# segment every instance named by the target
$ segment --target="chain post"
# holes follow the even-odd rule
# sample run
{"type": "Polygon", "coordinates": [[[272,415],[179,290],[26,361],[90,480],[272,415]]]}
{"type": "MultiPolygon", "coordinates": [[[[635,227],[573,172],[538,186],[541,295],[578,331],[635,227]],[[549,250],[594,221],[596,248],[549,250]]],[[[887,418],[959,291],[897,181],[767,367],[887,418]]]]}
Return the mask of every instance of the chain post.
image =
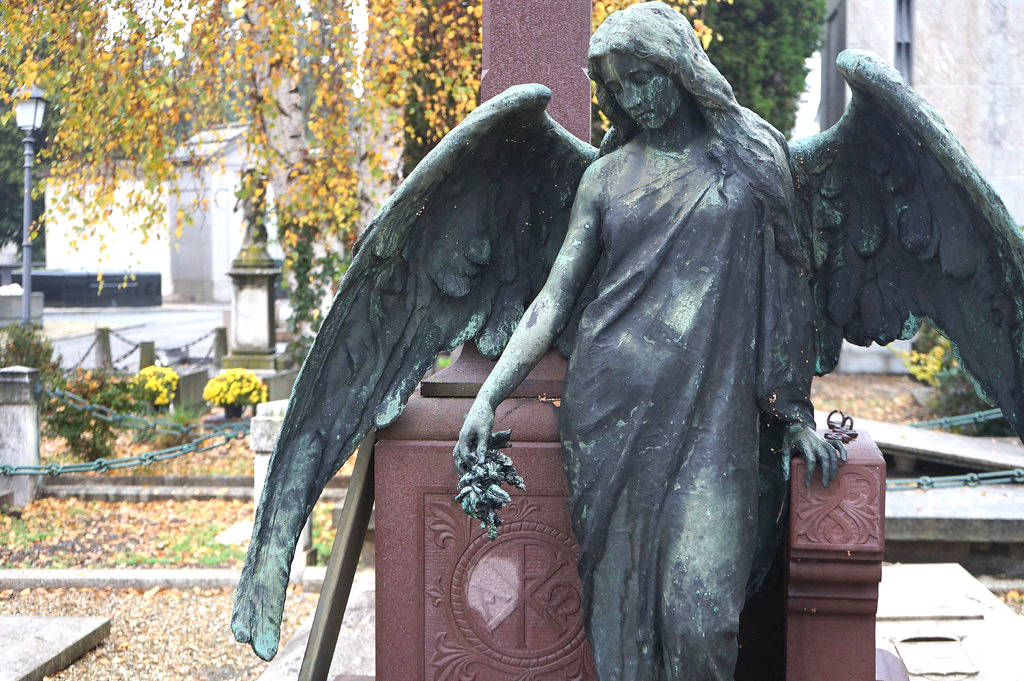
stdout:
{"type": "Polygon", "coordinates": [[[113,370],[113,361],[111,348],[110,329],[106,327],[96,327],[95,352],[95,361],[98,368],[109,370],[113,370]]]}
{"type": "Polygon", "coordinates": [[[218,327],[214,329],[213,352],[213,367],[218,370],[223,369],[223,358],[228,354],[228,339],[226,327],[218,327]]]}
{"type": "Polygon", "coordinates": [[[154,341],[141,341],[138,346],[139,352],[139,370],[155,365],[156,358],[155,343],[154,341]]]}

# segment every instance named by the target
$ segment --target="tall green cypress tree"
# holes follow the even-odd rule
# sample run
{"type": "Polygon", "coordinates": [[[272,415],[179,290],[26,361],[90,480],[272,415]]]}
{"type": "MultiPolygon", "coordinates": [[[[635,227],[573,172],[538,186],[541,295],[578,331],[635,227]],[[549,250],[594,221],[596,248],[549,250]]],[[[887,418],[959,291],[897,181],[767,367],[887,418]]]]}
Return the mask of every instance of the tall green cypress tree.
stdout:
{"type": "Polygon", "coordinates": [[[798,100],[804,88],[807,71],[805,61],[820,45],[823,28],[825,0],[736,0],[731,4],[723,0],[709,3],[706,9],[706,21],[722,39],[713,41],[708,48],[709,57],[731,84],[740,103],[756,112],[785,134],[794,126],[798,100]]]}

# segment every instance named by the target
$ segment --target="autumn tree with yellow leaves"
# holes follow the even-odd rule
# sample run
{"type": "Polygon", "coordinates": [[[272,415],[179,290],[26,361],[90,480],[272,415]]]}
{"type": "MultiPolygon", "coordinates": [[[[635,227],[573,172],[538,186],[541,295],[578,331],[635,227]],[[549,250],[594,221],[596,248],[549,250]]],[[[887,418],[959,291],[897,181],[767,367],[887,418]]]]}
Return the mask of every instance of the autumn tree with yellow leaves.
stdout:
{"type": "MultiPolygon", "coordinates": [[[[39,160],[49,168],[47,182],[64,190],[53,195],[81,210],[83,236],[103,238],[103,225],[116,213],[135,213],[149,236],[166,231],[168,194],[192,159],[186,142],[197,133],[228,124],[245,123],[245,146],[255,169],[270,179],[278,236],[285,253],[285,272],[293,308],[292,329],[308,341],[344,270],[347,247],[402,174],[478,104],[482,0],[147,0],[5,0],[0,9],[0,111],[10,111],[10,93],[21,84],[37,84],[46,91],[60,114],[39,160]],[[365,16],[365,30],[357,30],[359,16],[365,16]]],[[[691,18],[706,47],[720,40],[708,16],[711,6],[732,6],[731,0],[669,0],[691,18]]],[[[594,25],[631,0],[595,0],[594,25]]],[[[185,206],[171,220],[174,230],[190,229],[185,206]]]]}

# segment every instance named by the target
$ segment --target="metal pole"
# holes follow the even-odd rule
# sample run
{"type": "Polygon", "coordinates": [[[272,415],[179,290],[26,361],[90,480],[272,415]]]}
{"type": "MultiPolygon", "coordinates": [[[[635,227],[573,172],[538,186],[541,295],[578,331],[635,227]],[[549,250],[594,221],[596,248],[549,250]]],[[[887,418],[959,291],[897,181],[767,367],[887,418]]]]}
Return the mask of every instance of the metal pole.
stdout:
{"type": "Polygon", "coordinates": [[[24,192],[23,215],[23,256],[22,285],[23,290],[22,299],[22,324],[27,326],[32,323],[31,314],[31,298],[32,286],[31,279],[32,257],[31,225],[32,219],[32,204],[31,200],[32,180],[32,167],[34,152],[34,140],[32,132],[28,132],[24,140],[24,192]]]}
{"type": "Polygon", "coordinates": [[[338,638],[360,554],[366,535],[374,498],[373,458],[376,432],[372,430],[357,449],[355,466],[346,495],[340,520],[303,659],[297,681],[326,681],[338,638]]]}

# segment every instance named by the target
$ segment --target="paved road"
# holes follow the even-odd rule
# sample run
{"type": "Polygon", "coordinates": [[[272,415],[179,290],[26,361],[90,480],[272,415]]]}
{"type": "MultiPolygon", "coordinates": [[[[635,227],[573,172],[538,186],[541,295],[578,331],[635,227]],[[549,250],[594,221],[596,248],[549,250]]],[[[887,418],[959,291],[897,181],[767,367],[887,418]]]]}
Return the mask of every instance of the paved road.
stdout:
{"type": "MultiPolygon", "coordinates": [[[[93,329],[97,327],[112,328],[111,349],[117,366],[135,370],[138,362],[137,350],[118,361],[132,346],[128,342],[154,341],[158,350],[158,357],[167,360],[167,349],[185,344],[207,334],[223,324],[223,311],[229,308],[225,305],[178,305],[166,304],[160,307],[80,309],[45,308],[44,323],[58,353],[62,355],[62,367],[69,368],[81,361],[80,367],[91,368],[96,366],[95,351],[90,349],[94,339],[93,329]]],[[[203,357],[212,346],[212,335],[189,349],[189,357],[203,357]]]]}

